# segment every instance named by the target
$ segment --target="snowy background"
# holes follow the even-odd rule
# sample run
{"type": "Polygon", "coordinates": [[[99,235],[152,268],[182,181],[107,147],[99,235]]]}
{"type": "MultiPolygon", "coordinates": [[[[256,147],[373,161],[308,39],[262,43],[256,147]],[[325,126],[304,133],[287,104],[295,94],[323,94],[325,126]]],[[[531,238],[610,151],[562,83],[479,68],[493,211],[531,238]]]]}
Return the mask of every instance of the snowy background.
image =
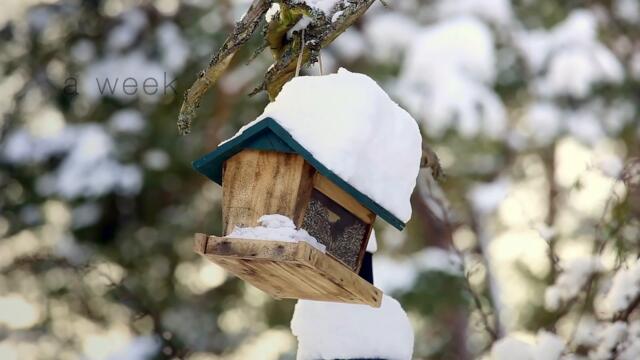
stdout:
{"type": "MultiPolygon", "coordinates": [[[[418,121],[424,139],[438,154],[448,178],[436,185],[422,172],[412,199],[413,217],[404,233],[377,222],[378,249],[374,259],[375,284],[398,300],[408,314],[415,333],[415,359],[640,359],[640,314],[635,312],[640,292],[640,141],[638,93],[640,81],[640,4],[635,0],[585,1],[519,0],[386,0],[387,8],[377,1],[364,17],[321,53],[325,74],[342,67],[371,76],[418,121]]],[[[0,24],[0,359],[295,359],[297,343],[290,325],[295,301],[276,301],[192,253],[193,232],[221,233],[221,189],[191,170],[190,163],[263,112],[266,95],[248,96],[272,61],[266,52],[246,66],[250,51],[241,54],[202,105],[191,136],[178,137],[175,124],[182,94],[249,5],[247,0],[28,0],[4,0],[0,24]],[[148,77],[156,81],[159,91],[144,91],[142,85],[148,77]],[[97,84],[107,79],[120,81],[112,92],[97,84]],[[140,85],[136,92],[121,85],[129,76],[140,85]]],[[[319,74],[317,63],[302,72],[319,74]]]]}

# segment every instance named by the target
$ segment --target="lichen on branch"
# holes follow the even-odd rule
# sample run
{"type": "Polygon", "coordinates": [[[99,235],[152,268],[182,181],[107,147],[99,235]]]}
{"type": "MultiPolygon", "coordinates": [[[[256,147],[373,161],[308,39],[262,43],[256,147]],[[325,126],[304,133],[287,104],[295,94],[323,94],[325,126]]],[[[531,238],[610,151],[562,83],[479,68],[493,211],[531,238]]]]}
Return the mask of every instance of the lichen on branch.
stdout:
{"type": "Polygon", "coordinates": [[[253,92],[266,91],[272,101],[284,84],[295,76],[297,64],[300,58],[303,65],[317,60],[319,50],[327,46],[358,19],[370,6],[376,0],[346,0],[338,4],[333,10],[333,15],[340,11],[340,15],[332,19],[322,12],[311,8],[302,1],[296,0],[254,0],[246,13],[204,70],[200,72],[197,79],[185,93],[177,124],[180,134],[189,134],[192,121],[195,117],[201,99],[210,87],[214,85],[226,69],[236,53],[251,37],[259,26],[262,25],[263,46],[259,47],[258,52],[269,46],[275,62],[266,72],[263,83],[253,92]],[[278,14],[273,16],[269,21],[265,21],[265,15],[274,2],[279,5],[278,14]],[[309,23],[298,25],[302,20],[309,23]]]}

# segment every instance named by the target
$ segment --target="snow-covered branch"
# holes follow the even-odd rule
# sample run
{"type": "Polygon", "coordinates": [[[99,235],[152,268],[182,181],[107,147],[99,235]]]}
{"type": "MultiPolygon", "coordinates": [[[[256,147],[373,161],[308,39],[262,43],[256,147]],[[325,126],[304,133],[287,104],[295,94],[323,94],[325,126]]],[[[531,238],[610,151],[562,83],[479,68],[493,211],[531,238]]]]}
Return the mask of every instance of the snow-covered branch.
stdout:
{"type": "MultiPolygon", "coordinates": [[[[276,62],[266,71],[264,81],[253,93],[266,90],[271,100],[275,99],[283,85],[296,75],[296,69],[305,64],[316,61],[320,50],[330,44],[364,14],[375,0],[344,1],[340,0],[326,1],[320,3],[291,0],[272,1],[266,0],[254,0],[245,14],[237,24],[234,30],[211,60],[207,67],[198,74],[198,78],[186,92],[178,119],[178,128],[181,134],[188,134],[201,99],[210,87],[214,85],[230,63],[236,53],[251,37],[260,24],[264,24],[263,29],[264,42],[270,49],[276,62]]],[[[261,51],[267,46],[263,45],[256,52],[261,51]]]]}

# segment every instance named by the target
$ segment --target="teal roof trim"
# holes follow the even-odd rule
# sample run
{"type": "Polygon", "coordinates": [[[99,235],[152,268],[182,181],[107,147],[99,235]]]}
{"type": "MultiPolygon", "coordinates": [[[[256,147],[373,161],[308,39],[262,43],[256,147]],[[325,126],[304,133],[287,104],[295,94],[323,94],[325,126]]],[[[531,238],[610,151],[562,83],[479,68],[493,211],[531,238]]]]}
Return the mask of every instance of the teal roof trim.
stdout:
{"type": "Polygon", "coordinates": [[[366,195],[359,191],[321,163],[289,134],[285,129],[272,118],[266,118],[246,129],[243,133],[221,145],[215,150],[194,161],[192,165],[194,169],[218,184],[222,185],[222,172],[224,161],[246,148],[289,153],[296,153],[300,155],[319,172],[355,198],[364,206],[401,231],[406,224],[366,195]]]}

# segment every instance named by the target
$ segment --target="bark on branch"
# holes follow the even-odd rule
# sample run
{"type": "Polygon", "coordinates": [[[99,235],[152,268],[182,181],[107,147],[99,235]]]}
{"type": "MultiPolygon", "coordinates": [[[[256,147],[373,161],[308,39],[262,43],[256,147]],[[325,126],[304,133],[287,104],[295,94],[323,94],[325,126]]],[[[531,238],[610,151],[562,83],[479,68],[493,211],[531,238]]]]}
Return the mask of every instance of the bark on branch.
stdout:
{"type": "Polygon", "coordinates": [[[177,123],[179,132],[184,135],[189,133],[192,120],[196,115],[196,111],[199,106],[201,98],[207,91],[218,79],[225,70],[238,50],[250,39],[270,5],[270,0],[254,0],[244,17],[237,23],[233,32],[226,40],[220,49],[213,57],[207,67],[200,72],[197,79],[185,93],[183,103],[179,114],[177,123]]]}
{"type": "Polygon", "coordinates": [[[375,0],[361,0],[352,2],[344,9],[339,17],[333,22],[329,19],[323,19],[322,15],[318,14],[311,25],[305,30],[305,38],[302,39],[301,33],[297,33],[293,41],[289,42],[282,51],[281,56],[272,67],[270,67],[265,76],[265,80],[258,90],[266,90],[271,100],[275,99],[284,84],[290,80],[295,76],[296,68],[298,57],[302,56],[302,65],[315,60],[319,50],[331,44],[336,38],[353,24],[359,17],[363,15],[375,0]],[[300,46],[301,42],[304,42],[304,46],[300,46]]]}
{"type": "MultiPolygon", "coordinates": [[[[264,27],[263,34],[274,56],[275,62],[267,71],[263,82],[256,91],[266,90],[271,100],[275,98],[284,84],[294,77],[298,58],[301,57],[302,65],[315,60],[320,49],[328,45],[358,19],[370,6],[376,0],[355,0],[347,2],[340,7],[341,14],[333,21],[320,12],[312,10],[307,5],[289,0],[279,0],[281,15],[272,21],[277,21],[277,24],[269,23],[264,27]],[[304,16],[308,16],[311,20],[305,31],[304,39],[298,30],[290,39],[286,33],[304,16]]],[[[200,72],[198,78],[187,91],[178,118],[178,128],[180,133],[185,134],[189,133],[191,124],[201,99],[210,87],[214,85],[231,61],[236,53],[249,39],[263,20],[265,15],[273,0],[254,0],[248,11],[205,69],[200,72]]]]}

